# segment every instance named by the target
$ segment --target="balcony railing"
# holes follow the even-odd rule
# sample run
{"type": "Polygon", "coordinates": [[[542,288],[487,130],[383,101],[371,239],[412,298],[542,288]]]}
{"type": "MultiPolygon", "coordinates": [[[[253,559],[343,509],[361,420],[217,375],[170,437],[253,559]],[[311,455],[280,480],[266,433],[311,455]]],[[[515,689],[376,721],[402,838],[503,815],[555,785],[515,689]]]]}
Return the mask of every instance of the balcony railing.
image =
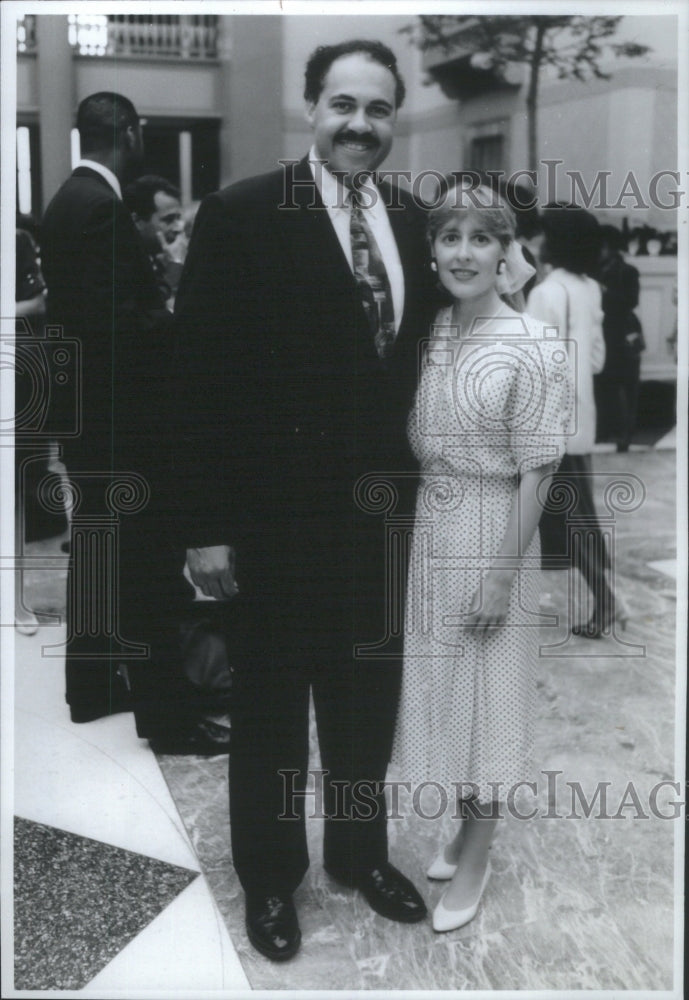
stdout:
{"type": "Polygon", "coordinates": [[[107,16],[107,54],[153,58],[185,58],[203,60],[217,58],[217,15],[164,15],[149,17],[142,15],[121,14],[107,16]]]}
{"type": "MultiPolygon", "coordinates": [[[[218,19],[216,15],[164,15],[152,16],[127,14],[111,15],[89,15],[73,14],[68,16],[69,41],[76,55],[95,57],[112,56],[148,59],[187,59],[201,61],[217,59],[218,54],[218,19]]],[[[18,20],[17,35],[17,51],[23,53],[36,52],[36,15],[26,15],[18,20]]]]}

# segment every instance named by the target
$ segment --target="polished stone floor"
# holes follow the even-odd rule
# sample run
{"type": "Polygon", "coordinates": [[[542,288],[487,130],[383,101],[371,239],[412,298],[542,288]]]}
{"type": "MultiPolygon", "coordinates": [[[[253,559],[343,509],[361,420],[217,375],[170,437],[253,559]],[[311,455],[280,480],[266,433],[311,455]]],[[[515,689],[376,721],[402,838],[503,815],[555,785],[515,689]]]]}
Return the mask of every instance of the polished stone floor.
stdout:
{"type": "MultiPolygon", "coordinates": [[[[304,936],[300,954],[289,963],[273,965],[251,949],[244,932],[242,894],[232,864],[229,836],[227,758],[160,756],[157,761],[178,816],[162,811],[187,846],[160,856],[177,869],[161,880],[161,893],[178,891],[180,901],[198,882],[183,890],[186,869],[199,873],[229,940],[216,952],[225,956],[224,988],[263,990],[454,990],[574,992],[604,991],[681,996],[681,884],[684,808],[673,821],[673,802],[682,795],[670,785],[682,775],[684,688],[677,688],[676,629],[675,451],[651,448],[620,455],[603,451],[595,455],[599,511],[614,505],[616,581],[630,611],[627,628],[597,642],[568,636],[572,579],[566,571],[548,573],[544,607],[552,616],[552,627],[542,629],[542,647],[538,665],[537,790],[525,790],[501,825],[492,848],[492,875],[475,921],[458,931],[438,936],[427,923],[406,928],[374,915],[356,894],[335,885],[320,865],[321,821],[308,822],[311,867],[296,896],[304,936]],[[517,809],[535,814],[530,820],[517,818],[517,809]]],[[[436,820],[437,798],[422,800],[415,811],[402,794],[398,816],[389,821],[390,858],[413,879],[432,907],[443,889],[423,874],[439,845],[455,829],[450,807],[436,820]]],[[[29,806],[21,781],[31,779],[33,762],[18,770],[14,809],[19,817],[74,832],[74,824],[57,802],[29,806]]],[[[34,607],[59,611],[59,565],[30,569],[26,583],[34,607]]],[[[109,835],[107,825],[91,836],[140,853],[153,855],[159,827],[150,826],[147,851],[109,835]]],[[[40,641],[17,637],[18,649],[26,663],[40,658],[40,641]]],[[[127,786],[118,786],[119,806],[111,805],[115,827],[129,811],[127,786]]],[[[18,759],[23,759],[21,726],[30,739],[32,720],[16,716],[18,759]]],[[[120,725],[122,716],[76,728],[83,741],[92,727],[120,725]]],[[[127,733],[138,754],[151,754],[128,722],[127,733]]],[[[312,734],[312,767],[318,766],[317,747],[312,734]]],[[[93,995],[94,978],[80,995],[93,995]]],[[[156,980],[149,967],[145,985],[156,980]]],[[[37,952],[36,969],[45,961],[37,952]]]]}
{"type": "Polygon", "coordinates": [[[197,876],[196,872],[43,824],[16,818],[14,844],[15,884],[14,932],[15,936],[15,986],[20,989],[79,989],[88,983],[169,905],[197,876]],[[80,919],[70,921],[71,934],[65,934],[65,922],[75,912],[80,919]]]}

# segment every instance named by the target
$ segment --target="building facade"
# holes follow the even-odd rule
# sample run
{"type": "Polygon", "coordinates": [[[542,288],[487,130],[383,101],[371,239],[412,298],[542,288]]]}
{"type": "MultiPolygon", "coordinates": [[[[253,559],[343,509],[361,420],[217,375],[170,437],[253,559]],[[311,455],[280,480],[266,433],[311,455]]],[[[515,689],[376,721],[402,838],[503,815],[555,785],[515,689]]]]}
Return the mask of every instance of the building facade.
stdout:
{"type": "MultiPolygon", "coordinates": [[[[468,65],[467,53],[421,54],[402,30],[414,22],[413,16],[210,15],[34,14],[21,16],[17,23],[17,208],[38,218],[79,155],[73,120],[81,98],[100,89],[126,93],[145,120],[146,171],[162,174],[179,185],[186,205],[229,182],[274,168],[280,158],[300,158],[311,142],[302,99],[304,63],[315,47],[352,36],[383,39],[397,54],[408,92],[399,116],[396,142],[384,168],[407,172],[422,198],[433,197],[437,175],[468,168],[502,170],[508,177],[527,167],[525,75],[515,66],[499,87],[468,65]],[[448,67],[467,62],[460,89],[447,87],[448,67]]],[[[543,76],[538,115],[539,159],[551,165],[540,169],[539,196],[586,203],[602,220],[630,230],[645,226],[669,237],[676,228],[676,214],[671,208],[672,171],[677,167],[677,112],[676,17],[629,17],[622,20],[621,33],[653,42],[650,55],[634,61],[613,60],[606,66],[612,77],[586,83],[543,76]]],[[[661,257],[647,266],[641,257],[642,305],[649,347],[644,358],[644,377],[666,379],[674,376],[673,322],[674,259],[661,257]]]]}

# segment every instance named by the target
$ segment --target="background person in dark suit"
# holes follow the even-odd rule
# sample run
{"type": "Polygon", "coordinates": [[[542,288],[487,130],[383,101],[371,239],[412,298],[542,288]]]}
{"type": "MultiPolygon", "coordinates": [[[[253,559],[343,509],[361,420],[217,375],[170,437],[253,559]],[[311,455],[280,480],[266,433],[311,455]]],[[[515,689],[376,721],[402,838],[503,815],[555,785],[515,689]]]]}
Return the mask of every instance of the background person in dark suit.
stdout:
{"type": "Polygon", "coordinates": [[[188,245],[179,189],[164,177],[148,174],[138,178],[125,188],[123,195],[151,260],[161,294],[168,308],[172,309],[188,245]]]}
{"type": "Polygon", "coordinates": [[[121,537],[119,551],[100,552],[98,570],[93,573],[92,555],[86,554],[87,534],[76,538],[73,520],[72,555],[68,585],[68,642],[66,660],[67,697],[73,722],[84,722],[132,707],[126,679],[118,664],[126,659],[127,643],[147,644],[156,555],[164,552],[157,527],[155,494],[146,501],[146,486],[157,479],[150,442],[150,426],[161,426],[163,397],[159,394],[172,320],[159,293],[150,261],[121,194],[121,187],[142,164],[143,142],[138,113],[126,96],[101,91],[82,100],[76,118],[83,158],[50,202],[42,225],[42,259],[47,288],[47,323],[61,327],[66,341],[80,343],[82,370],[68,373],[78,386],[81,404],[80,434],[63,440],[65,465],[81,497],[73,518],[114,518],[108,507],[108,491],[118,475],[125,474],[132,485],[129,499],[121,495],[122,507],[143,508],[136,514],[119,513],[121,537]]]}
{"type": "Polygon", "coordinates": [[[605,363],[602,370],[595,378],[596,399],[599,410],[599,437],[605,440],[614,440],[620,453],[628,451],[635,427],[638,403],[641,357],[645,344],[640,322],[635,310],[639,304],[639,271],[624,259],[622,252],[624,238],[622,232],[609,224],[600,227],[600,248],[598,266],[595,276],[602,286],[603,328],[606,350],[605,363]]]}
{"type": "MultiPolygon", "coordinates": [[[[417,341],[428,333],[426,303],[430,273],[425,262],[424,217],[406,193],[375,181],[373,172],[388,153],[404,88],[393,53],[380,43],[356,41],[318,49],[307,65],[305,96],[315,142],[310,155],[277,171],[237,183],[205,199],[197,217],[176,304],[175,396],[182,425],[176,454],[179,527],[192,579],[204,593],[223,600],[235,593],[234,560],[239,593],[226,603],[226,620],[235,661],[230,768],[230,805],[234,864],[246,894],[248,934],[255,947],[271,959],[289,958],[299,948],[300,934],[292,897],[308,866],[303,800],[308,754],[309,688],[313,689],[322,765],[328,772],[324,800],[325,823],[324,864],[334,878],[361,891],[375,911],[402,922],[423,919],[425,908],[413,885],[388,863],[384,797],[376,785],[385,779],[398,696],[401,650],[388,643],[386,659],[355,652],[355,646],[381,640],[386,626],[386,560],[383,516],[368,512],[356,483],[371,473],[383,481],[415,468],[406,442],[406,416],[415,390],[417,341]],[[368,235],[348,200],[355,182],[364,180],[361,207],[368,235]],[[385,266],[367,281],[364,272],[377,254],[385,266]]],[[[412,510],[414,486],[401,492],[395,514],[412,510]]]]}

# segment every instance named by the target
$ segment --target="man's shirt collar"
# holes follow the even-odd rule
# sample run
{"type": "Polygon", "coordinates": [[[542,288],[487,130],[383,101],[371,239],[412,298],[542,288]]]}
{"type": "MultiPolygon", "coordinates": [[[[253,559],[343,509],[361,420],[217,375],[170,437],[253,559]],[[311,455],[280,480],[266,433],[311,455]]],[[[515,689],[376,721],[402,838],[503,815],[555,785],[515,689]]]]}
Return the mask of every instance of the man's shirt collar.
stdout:
{"type": "MultiPolygon", "coordinates": [[[[310,168],[325,207],[332,211],[340,210],[349,214],[349,201],[350,191],[329,170],[326,164],[319,155],[313,145],[308,156],[310,168]]],[[[367,211],[375,211],[381,201],[381,195],[369,175],[359,186],[365,194],[363,205],[367,211]]]]}
{"type": "Polygon", "coordinates": [[[120,183],[115,174],[108,168],[99,162],[84,158],[81,158],[76,166],[79,167],[85,167],[99,173],[108,183],[113,189],[119,200],[122,200],[122,195],[120,183]]]}

